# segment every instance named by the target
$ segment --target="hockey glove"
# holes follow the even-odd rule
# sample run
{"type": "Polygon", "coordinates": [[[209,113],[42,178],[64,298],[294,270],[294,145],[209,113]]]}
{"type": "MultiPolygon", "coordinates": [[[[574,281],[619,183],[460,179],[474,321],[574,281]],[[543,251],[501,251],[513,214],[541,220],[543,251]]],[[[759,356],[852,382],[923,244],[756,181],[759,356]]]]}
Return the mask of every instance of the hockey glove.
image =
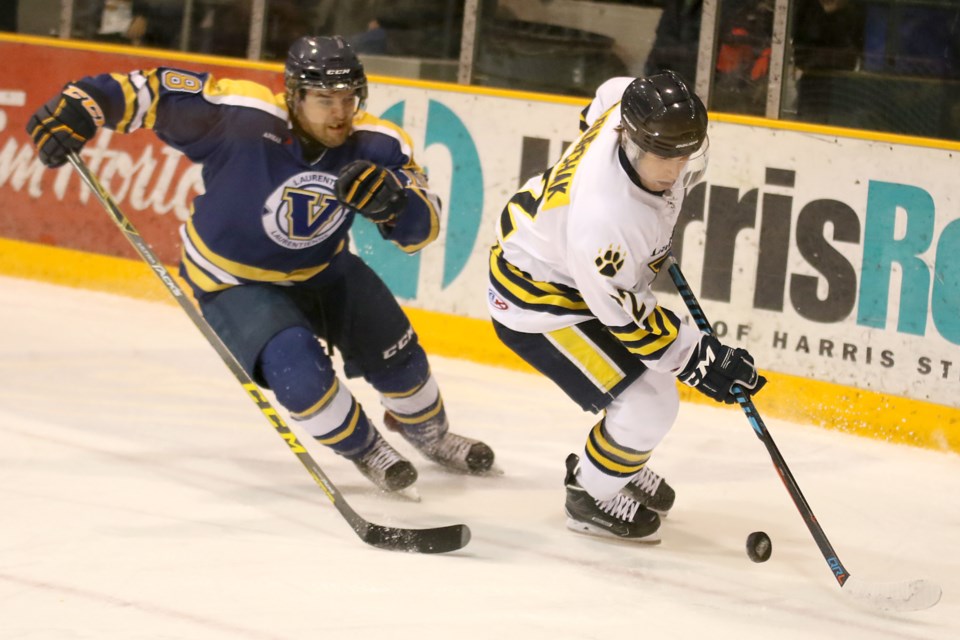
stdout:
{"type": "Polygon", "coordinates": [[[678,376],[681,381],[713,399],[726,404],[736,403],[735,397],[730,388],[736,384],[749,396],[758,393],[765,384],[766,379],[758,374],[751,355],[745,350],[740,348],[735,349],[724,345],[711,335],[703,334],[699,343],[685,368],[678,376]]]}
{"type": "Polygon", "coordinates": [[[389,170],[366,160],[356,160],[345,166],[339,174],[335,187],[337,198],[345,205],[377,224],[392,222],[404,209],[406,202],[406,192],[396,176],[389,170]]]}
{"type": "Polygon", "coordinates": [[[79,152],[88,140],[94,136],[97,130],[104,122],[103,112],[94,99],[76,85],[68,85],[61,94],[57,95],[36,111],[29,120],[26,128],[38,150],[39,158],[44,165],[51,168],[59,167],[65,163],[69,152],[79,152]]]}

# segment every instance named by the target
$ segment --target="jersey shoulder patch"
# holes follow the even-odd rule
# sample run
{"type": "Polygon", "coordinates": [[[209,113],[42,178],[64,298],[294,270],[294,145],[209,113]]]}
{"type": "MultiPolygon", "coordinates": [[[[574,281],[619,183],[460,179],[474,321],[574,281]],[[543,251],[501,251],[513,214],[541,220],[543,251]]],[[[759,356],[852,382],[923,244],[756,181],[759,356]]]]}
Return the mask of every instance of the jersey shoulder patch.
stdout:
{"type": "Polygon", "coordinates": [[[206,74],[197,74],[183,70],[166,68],[159,70],[160,80],[161,87],[167,91],[174,92],[197,94],[203,90],[206,74]]]}

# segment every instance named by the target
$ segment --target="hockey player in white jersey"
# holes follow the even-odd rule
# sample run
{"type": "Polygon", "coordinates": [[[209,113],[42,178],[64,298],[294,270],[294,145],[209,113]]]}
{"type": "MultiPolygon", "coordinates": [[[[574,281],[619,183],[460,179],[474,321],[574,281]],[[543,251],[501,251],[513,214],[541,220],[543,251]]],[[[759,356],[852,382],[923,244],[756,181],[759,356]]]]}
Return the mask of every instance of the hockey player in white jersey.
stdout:
{"type": "Polygon", "coordinates": [[[650,286],[670,252],[672,236],[686,189],[705,171],[708,142],[706,108],[678,75],[670,71],[645,78],[614,78],[604,83],[583,113],[580,137],[572,143],[555,166],[528,181],[506,206],[498,222],[498,241],[490,253],[489,307],[498,336],[513,351],[560,386],[581,408],[603,415],[588,435],[581,458],[572,453],[567,459],[566,500],[567,525],[573,530],[649,542],[659,541],[660,515],[672,508],[675,492],[662,478],[645,465],[675,420],[680,406],[675,378],[720,402],[734,403],[731,387],[738,383],[749,395],[758,392],[765,383],[745,350],[731,347],[681,321],[675,312],[660,306],[650,286]]]}

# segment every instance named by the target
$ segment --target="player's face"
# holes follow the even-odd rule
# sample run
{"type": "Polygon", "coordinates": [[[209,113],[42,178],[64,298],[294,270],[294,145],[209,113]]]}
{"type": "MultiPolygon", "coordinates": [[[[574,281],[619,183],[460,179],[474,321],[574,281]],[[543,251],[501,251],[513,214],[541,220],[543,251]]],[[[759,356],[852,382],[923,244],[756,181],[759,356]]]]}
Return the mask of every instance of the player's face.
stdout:
{"type": "Polygon", "coordinates": [[[352,131],[352,122],[358,108],[358,98],[355,91],[346,89],[342,90],[328,90],[306,89],[296,106],[296,115],[299,125],[312,137],[326,147],[337,147],[343,144],[352,131]]]}
{"type": "Polygon", "coordinates": [[[643,186],[651,191],[664,191],[670,189],[678,179],[683,171],[690,157],[689,155],[675,158],[664,158],[653,153],[648,152],[641,154],[635,166],[638,175],[643,186]]]}

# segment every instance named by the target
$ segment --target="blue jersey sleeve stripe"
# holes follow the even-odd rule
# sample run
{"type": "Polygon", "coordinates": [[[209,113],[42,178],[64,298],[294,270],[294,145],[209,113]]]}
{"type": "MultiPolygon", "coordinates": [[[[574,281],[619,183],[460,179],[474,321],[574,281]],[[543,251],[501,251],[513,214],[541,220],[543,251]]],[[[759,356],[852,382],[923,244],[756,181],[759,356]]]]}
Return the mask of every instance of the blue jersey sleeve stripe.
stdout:
{"type": "Polygon", "coordinates": [[[180,227],[180,234],[182,241],[182,252],[184,257],[190,261],[186,266],[190,276],[195,275],[190,270],[190,263],[197,268],[197,279],[191,278],[197,286],[205,290],[210,290],[206,288],[211,284],[237,285],[242,283],[228,272],[218,267],[203,256],[193,242],[187,228],[189,224],[192,230],[192,225],[189,221],[180,227]],[[203,283],[204,278],[209,278],[212,283],[203,283]]]}
{"type": "MultiPolygon", "coordinates": [[[[415,194],[423,204],[426,210],[426,215],[429,220],[429,230],[426,237],[419,242],[409,243],[403,243],[396,240],[392,240],[400,249],[409,254],[415,253],[434,241],[439,236],[439,213],[429,198],[418,188],[407,188],[408,193],[415,194]]],[[[414,204],[408,206],[416,206],[420,203],[414,200],[414,204]]]]}
{"type": "Polygon", "coordinates": [[[136,112],[128,128],[128,131],[134,131],[145,126],[145,118],[150,111],[155,109],[154,104],[155,96],[151,94],[150,88],[147,76],[140,72],[134,72],[130,74],[130,80],[136,91],[137,96],[136,101],[137,107],[136,112]]]}
{"type": "Polygon", "coordinates": [[[143,121],[143,126],[148,129],[154,129],[157,117],[157,106],[160,93],[159,88],[159,79],[155,70],[146,73],[147,83],[146,89],[149,102],[149,107],[146,111],[143,121]]]}
{"type": "Polygon", "coordinates": [[[115,73],[110,76],[116,81],[119,86],[123,96],[124,105],[123,115],[119,121],[115,126],[115,130],[122,132],[128,132],[130,124],[137,109],[137,93],[129,79],[128,75],[115,73]]]}
{"type": "Polygon", "coordinates": [[[155,70],[135,71],[128,74],[113,73],[109,75],[118,85],[123,97],[123,115],[114,128],[123,133],[129,133],[141,128],[151,128],[156,116],[147,117],[155,113],[157,96],[155,70]]]}
{"type": "Polygon", "coordinates": [[[204,260],[212,266],[231,276],[244,280],[260,282],[298,282],[308,280],[328,268],[336,255],[340,253],[346,245],[346,241],[342,239],[328,262],[312,267],[288,271],[282,271],[259,268],[228,259],[215,253],[203,242],[192,223],[192,218],[185,223],[184,241],[196,252],[195,257],[204,260]]]}
{"type": "Polygon", "coordinates": [[[233,286],[218,281],[192,260],[189,252],[185,245],[181,253],[181,260],[182,272],[185,276],[187,281],[192,284],[195,288],[208,293],[225,289],[233,286]]]}

